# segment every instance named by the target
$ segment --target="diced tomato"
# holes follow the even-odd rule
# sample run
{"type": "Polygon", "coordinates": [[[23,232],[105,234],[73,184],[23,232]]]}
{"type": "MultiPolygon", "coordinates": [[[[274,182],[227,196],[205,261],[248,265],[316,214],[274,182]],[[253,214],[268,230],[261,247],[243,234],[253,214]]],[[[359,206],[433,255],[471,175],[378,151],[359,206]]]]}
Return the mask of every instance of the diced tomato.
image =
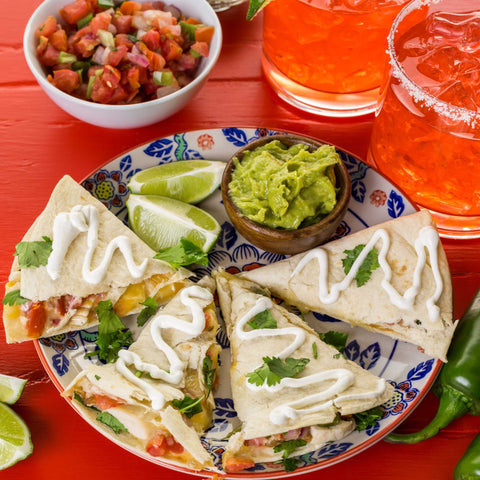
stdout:
{"type": "Polygon", "coordinates": [[[226,463],[224,466],[227,473],[235,473],[252,467],[256,464],[252,460],[243,458],[238,458],[232,457],[227,459],[226,463]]]}
{"type": "Polygon", "coordinates": [[[38,27],[35,32],[35,36],[36,38],[40,38],[41,36],[48,37],[54,32],[55,32],[57,23],[55,18],[52,16],[48,16],[45,22],[38,27]]]}
{"type": "Polygon", "coordinates": [[[139,2],[131,1],[126,1],[121,4],[120,8],[120,12],[125,15],[132,15],[136,12],[141,10],[141,5],[139,2]]]}
{"type": "Polygon", "coordinates": [[[64,29],[60,28],[54,32],[49,36],[49,41],[51,45],[55,48],[60,51],[67,51],[68,46],[67,39],[67,35],[64,29]]]}
{"type": "Polygon", "coordinates": [[[110,14],[106,12],[101,12],[94,16],[92,20],[90,21],[89,25],[91,29],[92,33],[96,35],[99,29],[106,30],[108,30],[112,18],[110,14]]]}
{"type": "Polygon", "coordinates": [[[193,50],[200,55],[204,57],[208,57],[209,51],[209,47],[207,43],[202,41],[196,41],[191,47],[192,51],[193,50]]]}
{"type": "Polygon", "coordinates": [[[115,44],[117,48],[121,45],[125,45],[129,51],[130,50],[134,44],[134,42],[129,38],[127,34],[123,33],[121,33],[116,35],[115,40],[115,44]]]}
{"type": "Polygon", "coordinates": [[[90,3],[86,0],[76,0],[74,3],[68,4],[63,7],[59,12],[63,19],[69,24],[74,25],[81,19],[88,15],[89,13],[93,13],[93,9],[90,3]]]}
{"type": "Polygon", "coordinates": [[[48,44],[44,50],[44,51],[39,54],[39,59],[42,64],[46,66],[55,66],[58,62],[59,51],[52,46],[53,45],[48,44]]]}
{"type": "Polygon", "coordinates": [[[113,66],[117,66],[124,57],[128,50],[128,48],[124,45],[120,45],[115,49],[117,50],[110,50],[107,60],[109,64],[113,66]]]}
{"type": "Polygon", "coordinates": [[[119,34],[128,34],[130,30],[132,23],[132,15],[114,15],[112,19],[112,24],[116,27],[118,35],[119,34]]]}
{"type": "Polygon", "coordinates": [[[157,432],[154,436],[149,442],[146,447],[146,451],[151,455],[156,457],[163,456],[168,452],[172,454],[177,455],[184,453],[184,447],[174,439],[174,437],[168,435],[163,432],[157,432]]]}
{"type": "Polygon", "coordinates": [[[27,335],[32,338],[36,338],[40,337],[44,330],[47,318],[45,307],[43,302],[32,302],[28,309],[24,312],[27,319],[26,325],[27,335]]]}
{"type": "Polygon", "coordinates": [[[197,25],[202,23],[198,20],[194,18],[190,17],[189,18],[185,20],[185,22],[190,24],[197,25]]]}
{"type": "Polygon", "coordinates": [[[141,40],[145,43],[150,50],[157,50],[160,46],[160,35],[159,31],[154,29],[151,29],[148,31],[143,35],[141,40]]]}
{"type": "Polygon", "coordinates": [[[96,394],[94,395],[95,399],[95,406],[97,407],[101,410],[105,410],[116,407],[122,404],[122,402],[118,400],[112,398],[105,395],[96,394]]]}
{"type": "Polygon", "coordinates": [[[146,56],[148,60],[150,65],[150,69],[153,71],[159,71],[164,67],[166,63],[166,59],[159,54],[151,50],[142,42],[138,42],[137,45],[141,52],[146,56]]]}
{"type": "Polygon", "coordinates": [[[131,89],[139,89],[141,85],[139,80],[140,76],[140,72],[139,67],[135,66],[131,66],[126,72],[126,79],[131,89]]]}
{"type": "Polygon", "coordinates": [[[174,60],[178,60],[181,56],[183,52],[182,47],[178,43],[171,39],[167,38],[162,45],[162,53],[167,62],[174,60]]]}
{"type": "Polygon", "coordinates": [[[202,26],[195,29],[195,40],[198,42],[205,42],[208,44],[210,44],[214,34],[214,27],[212,26],[202,26]]]}
{"type": "Polygon", "coordinates": [[[179,60],[177,65],[177,69],[180,71],[190,70],[195,68],[196,67],[198,62],[197,58],[195,58],[190,54],[182,54],[179,60]]]}
{"type": "Polygon", "coordinates": [[[167,447],[168,451],[173,454],[176,455],[182,454],[184,451],[184,447],[171,436],[166,438],[167,447]]]}
{"type": "MultiPolygon", "coordinates": [[[[79,87],[80,83],[80,77],[78,73],[69,69],[61,69],[53,71],[53,79],[50,75],[47,77],[52,85],[67,93],[71,93],[79,87]]],[[[65,313],[65,304],[64,306],[61,296],[59,307],[63,307],[63,316],[65,313]]]]}
{"type": "Polygon", "coordinates": [[[115,68],[109,65],[105,65],[104,69],[103,74],[98,77],[95,81],[93,85],[92,90],[91,97],[93,101],[105,104],[110,102],[120,82],[121,76],[120,72],[115,68]]]}
{"type": "Polygon", "coordinates": [[[88,32],[80,38],[73,46],[73,49],[76,54],[84,58],[88,58],[92,55],[96,46],[101,42],[97,39],[92,33],[88,32]]]}

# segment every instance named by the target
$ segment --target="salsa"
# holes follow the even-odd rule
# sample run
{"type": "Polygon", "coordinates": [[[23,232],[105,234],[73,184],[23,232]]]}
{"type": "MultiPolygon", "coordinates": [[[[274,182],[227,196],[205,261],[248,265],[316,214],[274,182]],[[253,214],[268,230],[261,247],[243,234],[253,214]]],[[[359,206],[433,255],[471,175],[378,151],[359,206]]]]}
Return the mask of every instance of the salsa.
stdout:
{"type": "Polygon", "coordinates": [[[337,190],[335,184],[334,166],[341,162],[334,146],[323,145],[313,152],[309,152],[309,146],[301,143],[287,147],[277,139],[251,151],[245,151],[241,160],[235,158],[231,181],[229,185],[229,193],[233,202],[246,217],[258,223],[272,228],[297,229],[316,223],[330,213],[335,207],[337,200],[337,190]]]}
{"type": "Polygon", "coordinates": [[[187,17],[176,7],[159,2],[147,2],[125,1],[115,8],[113,0],[78,0],[64,6],[59,12],[62,22],[58,21],[51,15],[36,29],[37,53],[40,62],[48,71],[47,79],[54,86],[65,92],[81,99],[104,104],[131,104],[157,99],[174,92],[185,86],[194,79],[202,58],[208,56],[210,43],[214,33],[214,27],[205,25],[193,18],[187,17]]]}

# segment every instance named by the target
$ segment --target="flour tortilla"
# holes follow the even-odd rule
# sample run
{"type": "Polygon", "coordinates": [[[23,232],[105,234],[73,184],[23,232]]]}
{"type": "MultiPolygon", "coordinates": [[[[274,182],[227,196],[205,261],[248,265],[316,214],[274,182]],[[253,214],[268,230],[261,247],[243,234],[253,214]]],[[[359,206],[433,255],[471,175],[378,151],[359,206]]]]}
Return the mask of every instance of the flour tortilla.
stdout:
{"type": "MultiPolygon", "coordinates": [[[[74,403],[93,421],[94,425],[116,441],[120,440],[143,453],[149,438],[140,438],[146,429],[151,437],[153,433],[152,427],[167,429],[173,436],[193,457],[194,461],[189,460],[186,464],[171,458],[163,459],[167,462],[196,470],[213,467],[212,459],[201,444],[200,437],[204,430],[196,430],[195,426],[186,421],[179,411],[170,405],[172,399],[182,400],[186,394],[197,397],[205,396],[204,411],[211,425],[214,405],[213,395],[209,393],[203,373],[203,361],[208,351],[218,355],[220,348],[216,343],[215,336],[218,325],[214,322],[210,329],[206,329],[198,336],[193,338],[175,329],[162,329],[162,338],[177,354],[185,362],[183,380],[176,386],[159,379],[154,379],[145,374],[140,378],[156,390],[164,395],[166,403],[162,409],[156,410],[152,407],[150,398],[141,387],[131,382],[118,371],[115,364],[97,365],[91,364],[77,376],[63,392],[61,396],[75,398],[75,394],[91,395],[95,394],[119,400],[137,416],[137,428],[127,433],[113,434],[111,429],[96,421],[89,408],[78,402],[74,403]]],[[[144,362],[150,363],[164,369],[169,369],[169,364],[164,353],[155,346],[150,329],[153,318],[146,325],[135,342],[128,349],[138,354],[144,362]]],[[[180,292],[157,314],[171,315],[185,321],[192,321],[190,310],[181,303],[180,292]]],[[[214,304],[202,299],[196,299],[201,307],[214,312],[214,304]]],[[[206,278],[198,284],[211,291],[214,284],[206,278]]],[[[108,412],[116,416],[115,408],[108,412]]]]}
{"type": "MultiPolygon", "coordinates": [[[[247,386],[247,375],[261,365],[265,356],[274,357],[292,342],[292,335],[260,337],[246,340],[238,338],[235,328],[238,322],[256,303],[262,297],[261,286],[219,270],[215,275],[220,305],[230,341],[232,356],[231,378],[232,396],[238,416],[242,423],[241,431],[232,436],[227,446],[227,457],[246,456],[246,449],[243,443],[246,440],[280,434],[305,427],[312,427],[312,439],[304,447],[295,451],[295,456],[319,449],[326,441],[338,440],[351,432],[355,425],[352,419],[338,420],[338,414],[346,416],[365,411],[386,402],[393,394],[393,389],[390,384],[363,369],[358,365],[339,354],[338,350],[320,340],[317,333],[301,319],[281,306],[275,304],[269,309],[279,328],[295,326],[305,331],[306,341],[290,356],[294,358],[308,358],[309,362],[304,370],[297,377],[301,377],[334,369],[346,369],[354,374],[354,383],[342,392],[343,395],[373,393],[369,398],[336,400],[336,395],[332,398],[333,402],[328,408],[314,412],[300,413],[297,417],[279,425],[271,421],[270,413],[276,407],[325,390],[326,384],[315,383],[297,388],[285,387],[276,393],[265,390],[252,391],[247,386]],[[316,343],[317,359],[313,353],[313,343],[316,343]]],[[[256,462],[274,461],[281,458],[281,454],[273,452],[273,448],[263,447],[249,450],[248,456],[256,462]]]]}
{"type": "MultiPolygon", "coordinates": [[[[85,281],[82,275],[82,264],[87,247],[87,233],[79,234],[69,247],[58,278],[52,281],[45,267],[19,269],[18,258],[14,257],[9,282],[14,285],[10,290],[19,289],[21,296],[33,301],[44,301],[67,294],[84,298],[94,294],[105,294],[104,299],[109,299],[114,304],[129,285],[145,282],[157,274],[164,277],[163,283],[152,285],[152,296],[159,289],[166,285],[182,284],[192,273],[183,268],[176,270],[166,262],[154,259],[155,252],[149,247],[100,202],[70,177],[65,175],[56,186],[46,207],[24,236],[23,241],[41,241],[43,236],[53,239],[53,225],[55,217],[62,212],[69,212],[75,205],[94,206],[99,214],[98,245],[92,260],[92,269],[96,267],[104,255],[107,245],[114,237],[122,235],[130,239],[134,261],[138,265],[148,258],[147,268],[140,278],[131,276],[122,253],[117,248],[105,276],[98,284],[91,284],[85,281]]],[[[3,318],[8,343],[30,340],[19,318],[7,315],[4,308],[3,318]]],[[[77,325],[73,322],[62,323],[59,328],[47,329],[42,336],[49,336],[75,330],[88,328],[98,323],[96,315],[90,315],[77,325]]],[[[130,313],[137,313],[143,306],[138,305],[130,313]]]]}
{"type": "MultiPolygon", "coordinates": [[[[296,276],[290,277],[300,261],[308,252],[302,253],[281,261],[253,270],[239,274],[241,278],[253,281],[268,289],[272,294],[301,309],[326,314],[354,325],[417,345],[427,354],[445,361],[448,348],[454,331],[452,286],[447,258],[440,242],[437,251],[439,269],[443,285],[441,295],[436,304],[440,310],[440,318],[434,322],[430,320],[426,305],[427,300],[435,293],[436,285],[432,269],[432,260],[427,253],[427,263],[421,277],[421,289],[411,309],[400,309],[393,304],[381,284],[385,276],[381,268],[374,269],[370,279],[360,288],[353,281],[334,303],[326,304],[319,299],[319,263],[314,258],[296,276]]],[[[388,233],[391,243],[386,259],[392,270],[392,285],[402,296],[412,284],[413,275],[418,257],[414,245],[422,227],[436,227],[428,210],[416,213],[395,219],[330,242],[320,247],[328,253],[328,279],[329,291],[332,284],[342,281],[346,277],[341,260],[346,257],[344,251],[354,249],[357,245],[366,244],[377,229],[383,229],[388,233]]],[[[383,240],[379,240],[376,245],[379,251],[383,240]]]]}

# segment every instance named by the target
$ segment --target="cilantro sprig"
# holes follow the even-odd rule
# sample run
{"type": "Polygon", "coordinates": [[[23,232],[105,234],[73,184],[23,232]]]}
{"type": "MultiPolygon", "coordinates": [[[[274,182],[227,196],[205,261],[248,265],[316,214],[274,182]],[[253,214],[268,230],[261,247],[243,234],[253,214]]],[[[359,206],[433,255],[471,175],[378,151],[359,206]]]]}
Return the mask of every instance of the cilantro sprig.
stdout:
{"type": "Polygon", "coordinates": [[[257,314],[250,320],[246,323],[253,329],[273,329],[277,328],[277,322],[269,310],[267,309],[257,314]]]}
{"type": "Polygon", "coordinates": [[[347,340],[348,338],[348,334],[336,331],[330,331],[323,333],[318,333],[319,338],[324,342],[334,347],[341,353],[343,353],[345,349],[347,340]]]}
{"type": "Polygon", "coordinates": [[[141,327],[155,314],[159,306],[155,299],[149,297],[143,302],[139,303],[144,306],[137,317],[137,326],[141,327]]]}
{"type": "Polygon", "coordinates": [[[30,300],[21,296],[19,288],[18,290],[13,290],[7,293],[4,297],[2,301],[2,304],[12,306],[16,305],[20,305],[30,301],[30,300]]]}
{"type": "Polygon", "coordinates": [[[175,408],[179,409],[180,413],[182,413],[189,418],[191,418],[195,415],[203,411],[202,407],[201,402],[204,398],[203,396],[199,398],[193,398],[187,395],[186,394],[182,400],[175,399],[171,401],[175,408]]]}
{"type": "Polygon", "coordinates": [[[114,416],[108,412],[102,411],[97,407],[92,405],[92,406],[86,404],[81,396],[78,392],[75,392],[73,398],[78,402],[85,407],[97,412],[96,420],[104,424],[109,427],[117,434],[124,432],[128,433],[128,429],[114,416]]]}
{"type": "Polygon", "coordinates": [[[175,268],[182,266],[187,266],[195,263],[201,265],[208,266],[208,255],[202,249],[186,238],[181,238],[180,244],[160,250],[153,258],[168,262],[175,268]]]}
{"type": "MultiPolygon", "coordinates": [[[[357,287],[363,286],[371,277],[372,272],[379,267],[378,256],[378,252],[374,247],[368,254],[360,266],[355,276],[355,279],[357,287]]],[[[353,250],[345,250],[343,253],[347,256],[342,261],[344,272],[348,275],[355,261],[358,257],[365,247],[364,243],[356,246],[353,250]]]]}
{"type": "Polygon", "coordinates": [[[289,378],[293,377],[302,371],[310,361],[308,358],[303,358],[297,359],[289,357],[284,360],[284,361],[278,357],[263,357],[264,363],[254,371],[247,374],[248,382],[261,387],[266,382],[268,386],[273,386],[279,383],[282,378],[289,378]]]}
{"type": "Polygon", "coordinates": [[[95,310],[99,319],[98,336],[96,342],[98,349],[85,355],[87,357],[98,355],[99,359],[103,360],[109,363],[115,362],[118,357],[118,353],[122,348],[130,346],[133,342],[133,338],[131,333],[125,326],[115,312],[111,300],[100,301],[95,310]]]}
{"type": "Polygon", "coordinates": [[[357,413],[353,415],[356,423],[356,430],[360,431],[364,430],[369,427],[376,425],[379,419],[383,418],[384,414],[383,409],[376,407],[371,409],[364,412],[357,413]]]}
{"type": "Polygon", "coordinates": [[[282,455],[282,460],[286,472],[291,472],[295,470],[300,462],[297,458],[289,458],[290,456],[296,449],[306,445],[308,443],[302,439],[297,439],[295,440],[291,440],[285,441],[277,445],[273,449],[275,453],[283,452],[282,455]]]}
{"type": "Polygon", "coordinates": [[[20,268],[37,268],[41,265],[47,265],[49,257],[52,251],[52,240],[46,236],[42,236],[43,241],[25,241],[19,242],[16,246],[16,250],[13,256],[17,256],[20,268]]]}
{"type": "Polygon", "coordinates": [[[213,364],[213,362],[211,358],[207,355],[204,357],[203,364],[203,371],[205,382],[206,385],[208,390],[207,396],[207,398],[210,393],[212,389],[215,378],[216,369],[212,368],[213,364]]]}

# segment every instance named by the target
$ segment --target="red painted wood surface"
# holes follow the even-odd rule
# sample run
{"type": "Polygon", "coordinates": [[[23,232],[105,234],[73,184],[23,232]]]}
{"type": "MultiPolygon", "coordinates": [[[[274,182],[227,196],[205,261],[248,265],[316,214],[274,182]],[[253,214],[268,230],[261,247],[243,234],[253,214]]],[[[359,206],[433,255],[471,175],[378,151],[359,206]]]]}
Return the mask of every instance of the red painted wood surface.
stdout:
{"type": "MultiPolygon", "coordinates": [[[[184,110],[162,123],[130,131],[104,129],[83,123],[69,116],[50,101],[37,84],[26,66],[22,50],[22,34],[29,16],[41,1],[37,0],[14,0],[4,9],[0,22],[0,63],[3,67],[0,79],[0,234],[0,287],[2,291],[10,269],[14,247],[43,208],[56,182],[66,173],[79,180],[123,151],[156,138],[182,131],[229,126],[283,128],[327,140],[365,159],[373,116],[353,120],[329,119],[300,112],[277,99],[262,76],[260,64],[261,42],[261,17],[250,23],[245,20],[246,4],[219,14],[224,30],[224,44],[221,57],[204,89],[184,110]]],[[[0,327],[0,372],[30,379],[23,394],[14,407],[31,428],[34,447],[31,457],[0,473],[2,480],[69,478],[73,480],[100,478],[124,480],[135,478],[187,479],[192,477],[159,467],[138,458],[108,441],[80,418],[60,396],[43,369],[32,344],[6,345],[4,332],[0,327]]],[[[317,472],[304,475],[305,479],[423,479],[446,480],[451,478],[454,466],[480,428],[480,418],[467,415],[453,423],[435,438],[417,445],[393,445],[382,441],[347,461],[317,472]]],[[[453,277],[457,318],[461,315],[480,283],[480,241],[449,241],[444,241],[453,277]]],[[[436,410],[437,399],[429,393],[422,403],[400,428],[404,432],[416,430],[428,422],[436,410]]]]}

